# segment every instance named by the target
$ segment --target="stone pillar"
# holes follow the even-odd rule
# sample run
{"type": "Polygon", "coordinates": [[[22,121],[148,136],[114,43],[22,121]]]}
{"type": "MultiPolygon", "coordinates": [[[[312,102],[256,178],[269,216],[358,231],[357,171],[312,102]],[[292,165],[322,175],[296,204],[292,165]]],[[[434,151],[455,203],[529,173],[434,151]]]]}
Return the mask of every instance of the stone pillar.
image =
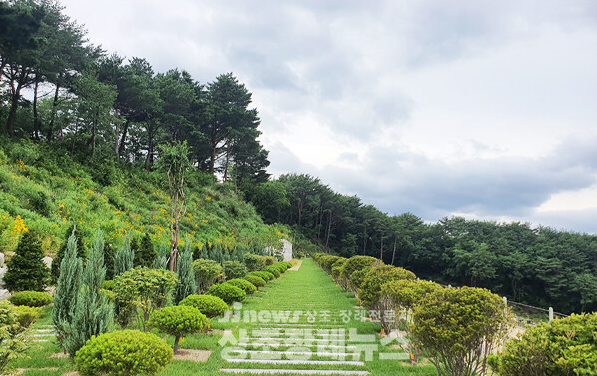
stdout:
{"type": "Polygon", "coordinates": [[[554,312],[552,307],[549,307],[548,316],[549,314],[549,321],[552,321],[554,318],[554,312]]]}

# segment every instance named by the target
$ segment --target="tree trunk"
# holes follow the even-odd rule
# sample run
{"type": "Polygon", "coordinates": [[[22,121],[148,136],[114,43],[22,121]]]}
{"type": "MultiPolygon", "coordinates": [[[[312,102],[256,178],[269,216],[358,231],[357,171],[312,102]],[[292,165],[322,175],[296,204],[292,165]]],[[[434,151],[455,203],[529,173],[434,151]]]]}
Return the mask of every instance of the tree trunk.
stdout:
{"type": "Polygon", "coordinates": [[[120,158],[124,152],[125,143],[128,131],[130,120],[127,118],[123,128],[123,131],[121,137],[120,143],[118,149],[118,155],[120,158]]]}
{"type": "Polygon", "coordinates": [[[96,132],[97,124],[96,119],[93,120],[92,131],[92,149],[91,158],[93,159],[95,155],[96,145],[96,132]]]}
{"type": "Polygon", "coordinates": [[[153,163],[153,155],[154,151],[153,138],[153,132],[149,126],[148,127],[148,151],[145,166],[146,170],[148,171],[150,170],[153,163]]]}
{"type": "Polygon", "coordinates": [[[173,349],[174,354],[176,354],[178,353],[180,337],[178,336],[176,336],[175,339],[173,349]]]}
{"type": "Polygon", "coordinates": [[[118,143],[119,135],[119,125],[118,121],[115,121],[115,128],[114,147],[114,151],[117,158],[118,160],[119,156],[119,141],[118,143]]]}
{"type": "Polygon", "coordinates": [[[226,158],[224,171],[223,178],[223,182],[226,182],[228,179],[228,172],[230,161],[231,150],[232,146],[231,146],[230,142],[227,143],[226,152],[226,158]]]}
{"type": "Polygon", "coordinates": [[[381,236],[380,247],[380,259],[383,263],[383,235],[381,236]]]}
{"type": "Polygon", "coordinates": [[[34,135],[34,139],[39,140],[39,134],[40,128],[37,105],[38,101],[39,74],[36,74],[35,79],[34,93],[33,108],[33,115],[34,135]]]}
{"type": "Polygon", "coordinates": [[[15,133],[15,126],[16,116],[18,105],[18,101],[20,97],[20,88],[18,88],[17,94],[12,94],[11,97],[11,105],[7,121],[7,126],[6,126],[9,136],[14,137],[15,133]]]}
{"type": "Polygon", "coordinates": [[[392,257],[391,265],[394,265],[395,255],[397,243],[397,239],[395,236],[395,241],[394,241],[392,257]]]}
{"type": "Polygon", "coordinates": [[[54,98],[52,110],[47,137],[47,141],[51,141],[53,137],[53,132],[57,110],[58,101],[59,97],[59,92],[60,86],[57,82],[54,97],[54,98]]]}
{"type": "Polygon", "coordinates": [[[328,217],[328,222],[326,238],[325,248],[328,249],[328,247],[330,235],[332,223],[332,212],[329,212],[328,217]]]}

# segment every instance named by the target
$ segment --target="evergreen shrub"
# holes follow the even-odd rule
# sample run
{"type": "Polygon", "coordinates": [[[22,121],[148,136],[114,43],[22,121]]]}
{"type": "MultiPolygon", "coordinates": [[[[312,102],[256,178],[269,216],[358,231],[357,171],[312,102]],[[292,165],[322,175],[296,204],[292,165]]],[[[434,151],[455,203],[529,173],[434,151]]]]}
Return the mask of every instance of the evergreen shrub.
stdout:
{"type": "Polygon", "coordinates": [[[175,340],[173,348],[174,353],[178,353],[178,347],[180,338],[188,334],[195,333],[202,331],[206,328],[209,322],[208,318],[196,308],[192,306],[183,305],[166,307],[152,313],[149,323],[149,326],[157,328],[163,332],[174,336],[175,340]]]}
{"type": "Polygon", "coordinates": [[[207,294],[216,296],[224,300],[227,304],[231,304],[236,301],[240,302],[244,299],[246,295],[245,291],[238,287],[228,283],[212,285],[208,291],[207,294]]]}
{"type": "Polygon", "coordinates": [[[220,281],[224,276],[223,267],[217,262],[213,260],[202,259],[198,259],[192,262],[192,267],[195,275],[197,287],[197,292],[201,293],[205,292],[215,283],[220,281]]]}
{"type": "Polygon", "coordinates": [[[273,265],[270,265],[261,270],[271,273],[276,277],[274,278],[276,278],[280,277],[281,273],[278,267],[277,267],[273,265]]]}
{"type": "Polygon", "coordinates": [[[245,265],[238,261],[225,261],[223,265],[225,275],[227,280],[244,277],[247,273],[247,269],[245,265]]]}
{"type": "Polygon", "coordinates": [[[197,308],[198,310],[209,318],[211,318],[224,315],[224,314],[228,309],[228,304],[223,300],[217,296],[211,295],[202,295],[194,294],[188,296],[179,303],[179,305],[191,306],[197,308]]]}
{"type": "Polygon", "coordinates": [[[43,261],[44,253],[41,247],[41,243],[37,234],[32,231],[29,231],[24,233],[18,245],[14,255],[7,264],[7,270],[4,279],[4,284],[9,291],[21,291],[28,290],[43,291],[49,282],[50,271],[43,261]]]}
{"type": "Polygon", "coordinates": [[[240,288],[244,290],[247,295],[251,295],[257,291],[257,287],[245,279],[236,278],[228,281],[227,282],[240,288]]]}
{"type": "Polygon", "coordinates": [[[249,272],[260,270],[266,266],[264,257],[262,256],[250,253],[246,253],[244,259],[245,264],[249,272]]]}
{"type": "Polygon", "coordinates": [[[16,319],[22,328],[26,328],[30,327],[33,323],[39,319],[41,312],[41,308],[23,305],[21,306],[14,306],[13,310],[16,316],[16,319]]]}
{"type": "Polygon", "coordinates": [[[255,275],[247,275],[243,278],[255,286],[257,289],[261,287],[265,286],[266,282],[265,280],[255,275]]]}
{"type": "Polygon", "coordinates": [[[125,375],[129,376],[140,375],[155,375],[168,365],[171,361],[173,356],[173,350],[162,340],[154,334],[133,330],[122,330],[93,337],[77,352],[75,362],[80,373],[85,376],[103,375],[118,376],[125,375]]]}
{"type": "Polygon", "coordinates": [[[21,291],[14,294],[8,299],[11,304],[18,306],[41,307],[52,303],[53,299],[51,295],[47,293],[43,292],[35,291],[21,291]]]}
{"type": "Polygon", "coordinates": [[[269,282],[271,280],[275,278],[275,277],[272,273],[264,271],[257,271],[249,273],[246,275],[253,275],[263,279],[265,282],[269,282]]]}

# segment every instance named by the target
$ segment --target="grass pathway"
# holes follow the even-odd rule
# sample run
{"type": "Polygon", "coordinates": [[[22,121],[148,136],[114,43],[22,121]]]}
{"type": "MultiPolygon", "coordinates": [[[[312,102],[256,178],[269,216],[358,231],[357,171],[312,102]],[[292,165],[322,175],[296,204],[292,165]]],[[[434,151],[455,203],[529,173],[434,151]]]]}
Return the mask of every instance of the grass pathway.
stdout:
{"type": "Polygon", "coordinates": [[[389,341],[380,338],[378,334],[379,326],[363,320],[364,310],[356,307],[358,303],[352,294],[345,292],[310,259],[305,259],[298,271],[289,270],[267,290],[246,301],[241,310],[236,312],[239,341],[235,346],[238,350],[221,370],[236,373],[332,374],[357,375],[435,375],[435,368],[430,366],[412,367],[408,361],[395,359],[405,355],[382,344],[389,341]]]}

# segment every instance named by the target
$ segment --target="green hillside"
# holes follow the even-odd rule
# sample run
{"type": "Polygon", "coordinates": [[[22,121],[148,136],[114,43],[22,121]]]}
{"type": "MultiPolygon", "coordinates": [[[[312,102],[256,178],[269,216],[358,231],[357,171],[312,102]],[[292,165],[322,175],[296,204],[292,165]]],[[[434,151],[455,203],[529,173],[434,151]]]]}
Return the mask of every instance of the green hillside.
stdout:
{"type": "MultiPolygon", "coordinates": [[[[55,254],[64,240],[67,229],[74,223],[82,230],[84,241],[88,243],[98,226],[105,232],[107,242],[116,247],[120,246],[128,234],[138,238],[148,233],[156,245],[168,244],[169,238],[169,199],[165,174],[155,171],[149,172],[137,166],[110,160],[94,161],[84,164],[69,155],[66,149],[56,143],[50,145],[23,140],[19,141],[0,139],[0,247],[3,252],[13,251],[22,232],[32,229],[41,233],[45,254],[55,254]]],[[[181,246],[187,236],[193,248],[218,242],[225,248],[231,249],[240,244],[258,247],[278,245],[281,238],[289,238],[289,228],[279,225],[266,225],[251,204],[244,202],[232,185],[217,183],[211,175],[200,172],[190,172],[186,180],[187,211],[181,224],[181,246]]]]}

